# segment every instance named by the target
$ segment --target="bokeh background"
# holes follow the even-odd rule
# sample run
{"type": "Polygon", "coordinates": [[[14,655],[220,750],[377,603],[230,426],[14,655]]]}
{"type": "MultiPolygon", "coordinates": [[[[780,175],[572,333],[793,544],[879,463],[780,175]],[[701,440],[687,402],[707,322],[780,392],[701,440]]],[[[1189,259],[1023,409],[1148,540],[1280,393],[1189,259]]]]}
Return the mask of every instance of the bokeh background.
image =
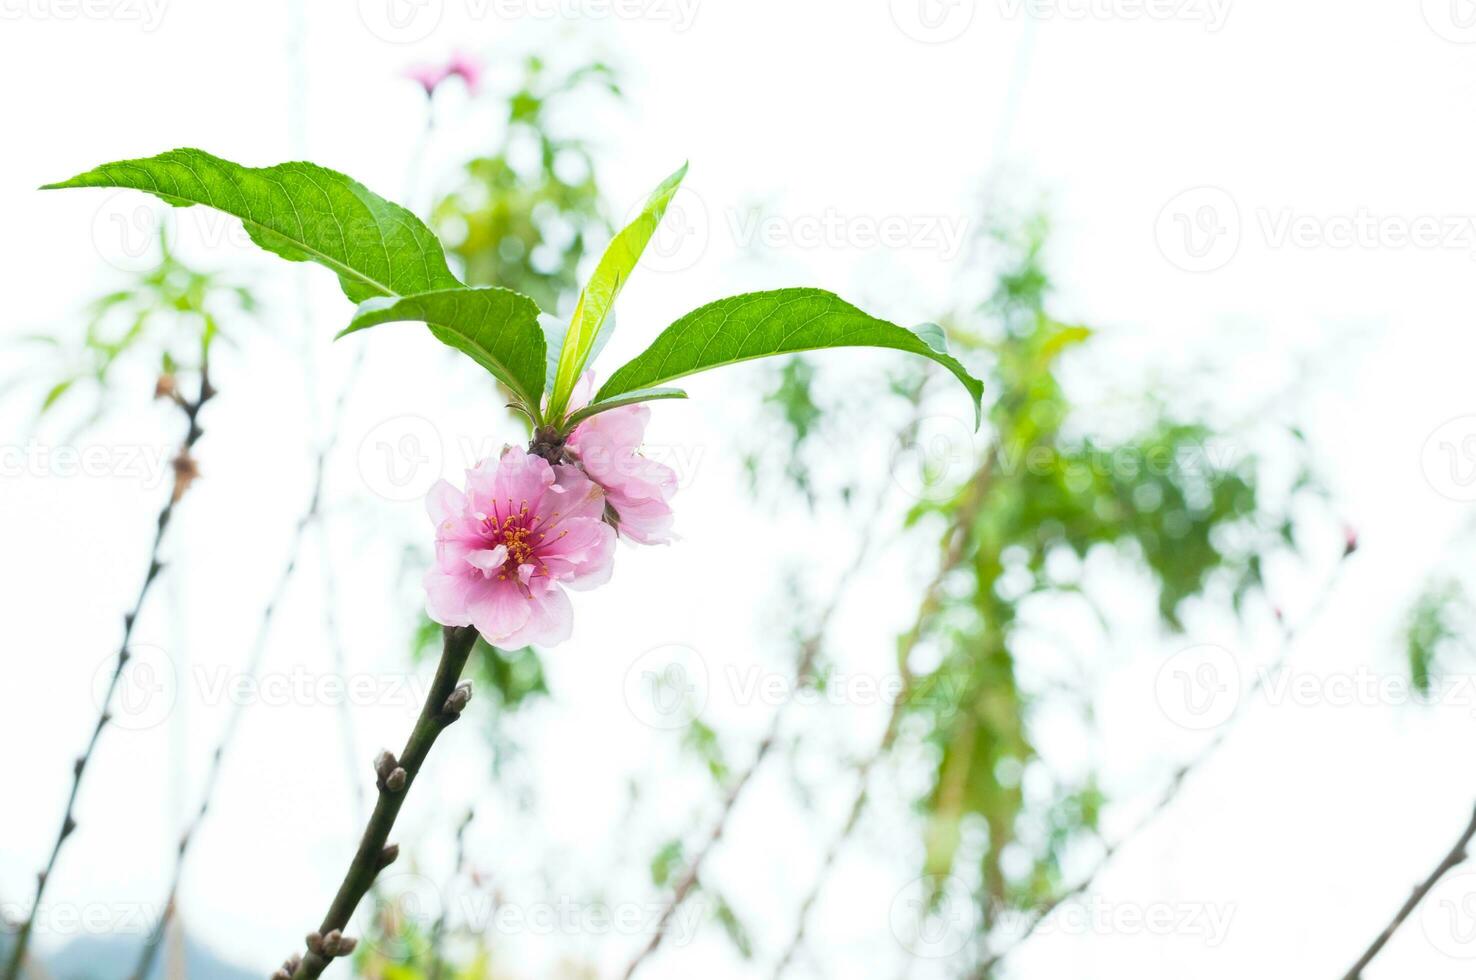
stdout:
{"type": "MultiPolygon", "coordinates": [[[[1341,976],[1462,831],[1476,790],[1466,751],[1476,730],[1466,552],[1476,484],[1473,299],[1476,15],[1463,0],[1381,5],[1249,0],[810,0],[359,0],[355,3],[17,0],[0,4],[4,276],[0,600],[7,650],[0,692],[0,905],[9,924],[24,919],[146,560],[183,422],[154,389],[162,372],[191,392],[206,335],[215,396],[133,643],[134,658],[80,796],[72,835],[36,916],[34,976],[126,978],[167,907],[180,833],[195,827],[153,976],[267,976],[318,919],[359,836],[377,749],[401,745],[431,667],[418,583],[431,543],[423,491],[525,435],[483,373],[408,325],[332,343],[350,311],[329,274],[259,253],[231,219],[126,193],[34,190],[102,162],[192,145],[252,166],[303,158],[346,172],[430,220],[468,281],[512,286],[565,313],[603,244],[662,176],[689,159],[690,178],[620,303],[606,371],[694,306],[735,291],[821,285],[896,323],[938,322],[988,386],[982,429],[951,381],[883,352],[830,352],[694,378],[689,402],[655,405],[647,451],[678,470],[678,544],[622,550],[612,584],[578,598],[575,639],[552,651],[479,651],[472,711],[439,745],[395,833],[405,852],[359,920],[355,972],[374,977],[620,977],[661,931],[638,977],[1341,976]],[[429,92],[412,73],[460,67],[429,92]]],[[[1464,977],[1476,955],[1476,870],[1456,869],[1403,926],[1366,977],[1464,977]]]]}

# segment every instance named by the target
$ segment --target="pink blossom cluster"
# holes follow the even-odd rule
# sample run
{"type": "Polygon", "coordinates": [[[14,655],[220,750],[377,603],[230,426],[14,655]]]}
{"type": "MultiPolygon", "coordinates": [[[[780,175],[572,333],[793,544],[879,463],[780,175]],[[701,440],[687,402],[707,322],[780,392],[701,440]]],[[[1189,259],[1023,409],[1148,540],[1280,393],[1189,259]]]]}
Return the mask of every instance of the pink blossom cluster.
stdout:
{"type": "MultiPolygon", "coordinates": [[[[611,574],[617,535],[645,545],[671,541],[672,512],[669,502],[678,485],[675,471],[640,454],[650,410],[641,404],[598,413],[575,427],[566,440],[560,463],[512,446],[467,472],[464,492],[440,480],[428,494],[427,507],[436,529],[436,558],[425,578],[428,613],[433,620],[447,626],[474,626],[489,642],[506,647],[556,644],[570,637],[573,607],[564,589],[586,590],[607,582],[611,574]]],[[[577,393],[578,405],[587,401],[593,385],[587,377],[577,393]]]]}

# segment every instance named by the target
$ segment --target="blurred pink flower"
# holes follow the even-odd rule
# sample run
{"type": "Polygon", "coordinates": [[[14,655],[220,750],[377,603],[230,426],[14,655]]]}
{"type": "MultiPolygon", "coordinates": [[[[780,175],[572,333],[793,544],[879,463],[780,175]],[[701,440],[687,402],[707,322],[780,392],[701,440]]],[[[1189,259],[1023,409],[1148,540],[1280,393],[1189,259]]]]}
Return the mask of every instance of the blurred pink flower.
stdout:
{"type": "Polygon", "coordinates": [[[471,95],[475,95],[478,90],[482,75],[481,63],[475,58],[462,52],[455,52],[443,65],[423,65],[415,66],[405,71],[405,77],[420,84],[428,97],[432,96],[437,88],[445,81],[454,76],[462,79],[471,95]]]}
{"type": "MultiPolygon", "coordinates": [[[[566,443],[568,449],[590,477],[604,489],[610,508],[616,516],[620,533],[641,544],[663,544],[672,541],[673,513],[669,503],[677,488],[677,475],[670,467],[646,458],[640,451],[650,414],[648,405],[638,404],[606,411],[589,418],[574,429],[566,443]]],[[[571,407],[578,408],[587,404],[594,391],[593,373],[588,373],[582,380],[571,399],[571,407]]]]}
{"type": "Polygon", "coordinates": [[[404,72],[405,77],[420,84],[424,89],[428,98],[439,85],[448,75],[447,70],[443,67],[420,65],[411,67],[404,72]]]}
{"type": "Polygon", "coordinates": [[[612,571],[615,533],[603,520],[606,495],[574,465],[554,466],[517,448],[508,448],[497,461],[487,460],[467,472],[465,493],[441,480],[428,493],[427,509],[436,526],[436,560],[425,576],[428,615],[443,626],[475,626],[488,642],[507,647],[556,644],[570,637],[573,607],[563,588],[588,589],[607,582],[612,571]]]}
{"type": "Polygon", "coordinates": [[[482,74],[482,66],[477,59],[462,52],[455,52],[445,66],[445,77],[455,75],[461,77],[470,94],[475,95],[478,91],[482,74]]]}

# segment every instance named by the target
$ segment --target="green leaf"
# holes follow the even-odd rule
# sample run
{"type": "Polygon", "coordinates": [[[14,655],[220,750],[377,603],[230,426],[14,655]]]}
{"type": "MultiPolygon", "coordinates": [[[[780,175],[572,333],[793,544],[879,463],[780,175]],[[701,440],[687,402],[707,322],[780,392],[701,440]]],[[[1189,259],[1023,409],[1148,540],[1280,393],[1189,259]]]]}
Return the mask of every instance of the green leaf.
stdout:
{"type": "Polygon", "coordinates": [[[671,380],[721,366],[772,355],[837,347],[865,346],[895,349],[928,357],[950,370],[967,389],[974,403],[976,428],[980,421],[983,386],[944,347],[942,330],[931,323],[915,331],[873,317],[826,291],[809,288],[794,288],[733,296],[701,307],[673,323],[641,354],[615,372],[596,394],[596,403],[634,391],[659,386],[671,380]]]}
{"type": "Polygon", "coordinates": [[[338,338],[385,322],[425,321],[436,338],[468,355],[514,392],[536,419],[544,382],[544,335],[538,324],[539,309],[531,299],[506,289],[460,287],[398,298],[380,297],[367,300],[359,306],[349,326],[338,334],[338,338]]]}
{"type": "Polygon", "coordinates": [[[44,397],[41,405],[38,414],[45,414],[62,398],[75,382],[76,378],[68,378],[53,385],[48,391],[44,397]]]}
{"type": "MultiPolygon", "coordinates": [[[[546,348],[546,365],[545,390],[551,394],[554,390],[558,364],[570,324],[550,314],[540,314],[539,322],[545,336],[546,348]]],[[[604,348],[615,327],[617,318],[613,309],[596,335],[588,357],[588,362],[596,359],[604,348]]]]}
{"type": "Polygon", "coordinates": [[[82,187],[121,187],[148,192],[175,206],[205,205],[240,218],[251,239],[263,248],[291,261],[314,261],[335,271],[347,296],[356,303],[377,296],[401,296],[461,286],[448,267],[440,242],[413,213],[376,195],[347,176],[309,163],[295,162],[262,168],[243,167],[196,149],[178,149],[149,158],[108,163],[66,181],[45,185],[43,189],[82,187]]]}
{"type": "Polygon", "coordinates": [[[687,165],[681,167],[653,191],[639,215],[615,236],[607,248],[581,295],[570,322],[558,359],[555,380],[550,396],[549,419],[558,420],[567,406],[570,395],[591,358],[602,328],[620,291],[629,278],[687,172],[687,165]]]}
{"type": "Polygon", "coordinates": [[[659,388],[643,389],[621,395],[602,401],[593,403],[570,414],[565,424],[566,429],[571,429],[583,421],[593,416],[609,410],[647,401],[667,399],[684,399],[689,396],[683,389],[669,388],[659,388]]]}

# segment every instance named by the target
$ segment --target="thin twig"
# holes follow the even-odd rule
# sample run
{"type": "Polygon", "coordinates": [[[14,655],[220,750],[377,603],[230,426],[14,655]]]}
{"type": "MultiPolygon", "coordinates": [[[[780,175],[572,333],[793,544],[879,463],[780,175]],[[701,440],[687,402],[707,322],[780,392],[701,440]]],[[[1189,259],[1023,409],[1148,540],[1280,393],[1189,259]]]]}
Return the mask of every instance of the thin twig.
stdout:
{"type": "MultiPolygon", "coordinates": [[[[440,980],[443,969],[441,950],[448,917],[447,905],[443,902],[438,916],[433,926],[430,938],[428,980],[440,980]]],[[[457,828],[455,839],[455,862],[450,882],[445,889],[448,893],[466,867],[466,833],[475,816],[475,809],[469,808],[457,828]]]]}
{"type": "MultiPolygon", "coordinates": [[[[623,980],[629,980],[648,957],[659,949],[677,912],[693,892],[699,881],[702,866],[725,832],[728,821],[741,795],[776,744],[785,718],[795,700],[789,699],[776,709],[748,767],[735,780],[722,802],[718,814],[701,847],[681,875],[649,941],[629,963],[623,975],[623,980]]],[[[832,590],[831,598],[822,609],[801,645],[795,672],[795,686],[802,684],[812,673],[830,625],[852,580],[862,571],[881,537],[868,531],[851,562],[841,573],[832,590]]],[[[890,493],[883,489],[862,526],[868,529],[876,525],[890,501],[890,493]]],[[[899,440],[891,456],[888,468],[890,472],[901,456],[904,447],[899,440]]],[[[911,395],[915,409],[924,391],[925,381],[911,395]]],[[[916,424],[915,416],[908,428],[916,424]]]]}
{"type": "MultiPolygon", "coordinates": [[[[340,425],[347,401],[362,368],[364,347],[359,348],[335,401],[330,427],[315,458],[312,485],[308,505],[296,522],[287,550],[287,557],[261,614],[243,676],[256,678],[264,658],[276,610],[284,598],[297,568],[308,528],[315,523],[320,523],[328,459],[336,447],[340,425]]],[[[226,753],[233,740],[246,704],[238,701],[233,707],[211,757],[197,809],[179,839],[169,887],[160,917],[145,942],[130,980],[145,980],[152,968],[170,924],[177,911],[180,884],[192,843],[209,810],[226,753]]],[[[341,660],[341,649],[330,618],[330,641],[341,660]]],[[[324,565],[329,564],[325,547],[324,565]]],[[[342,676],[342,662],[336,665],[342,676]]],[[[331,601],[331,596],[325,596],[325,603],[331,601]]],[[[340,704],[348,707],[346,698],[340,704]]]]}
{"type": "Polygon", "coordinates": [[[357,942],[341,935],[365,894],[370,890],[380,872],[398,857],[399,846],[386,843],[403,803],[439,734],[459,718],[470,696],[470,684],[459,679],[479,634],[473,627],[445,627],[443,654],[419,716],[399,759],[384,751],[376,759],[378,798],[359,845],[342,882],[318,930],[308,935],[306,954],[290,958],[274,976],[275,980],[311,980],[320,976],[334,958],[349,955],[357,942]]]}
{"type": "Polygon", "coordinates": [[[1259,672],[1255,681],[1237,704],[1234,711],[1218,728],[1214,737],[1191,759],[1177,768],[1170,776],[1154,805],[1125,832],[1107,846],[1095,865],[1075,884],[1055,894],[1030,912],[1023,931],[1007,945],[986,957],[973,975],[978,980],[984,980],[998,964],[1030,939],[1044,920],[1062,904],[1085,893],[1122,849],[1138,837],[1172,806],[1191,775],[1201,770],[1215,757],[1246,715],[1250,704],[1255,701],[1264,689],[1268,679],[1283,670],[1294,652],[1296,641],[1302,633],[1321,616],[1335,592],[1347,563],[1356,548],[1350,545],[1327,578],[1313,603],[1295,624],[1290,624],[1277,612],[1282,628],[1278,652],[1270,667],[1259,672]]]}
{"type": "Polygon", "coordinates": [[[908,662],[925,632],[928,622],[941,603],[943,587],[949,577],[963,562],[971,524],[986,502],[993,477],[996,458],[992,453],[964,489],[953,518],[944,534],[944,552],[937,571],[925,589],[912,625],[899,641],[898,664],[904,686],[893,705],[878,745],[857,767],[857,789],[844,824],[824,854],[814,882],[802,901],[797,913],[795,929],[775,965],[771,978],[779,980],[791,964],[805,940],[810,916],[843,846],[854,832],[869,801],[869,781],[871,773],[890,750],[898,732],[904,711],[910,697],[913,679],[908,662]]]}
{"type": "Polygon", "coordinates": [[[1468,847],[1476,834],[1476,811],[1461,836],[1449,852],[1422,883],[1418,885],[1391,921],[1343,978],[1343,980],[1361,980],[1363,971],[1380,953],[1393,936],[1417,907],[1449,872],[1466,861],[1468,857],[1468,847]]]}
{"type": "MultiPolygon", "coordinates": [[[[777,742],[785,718],[794,700],[790,699],[776,709],[748,767],[733,782],[723,800],[717,816],[702,845],[682,873],[648,943],[636,954],[623,973],[623,980],[629,980],[648,957],[660,947],[676,914],[692,893],[699,880],[702,866],[723,835],[729,819],[740,797],[777,742]]],[[[866,535],[852,562],[842,573],[831,598],[819,615],[811,632],[802,642],[795,672],[797,683],[802,683],[811,675],[830,623],[850,580],[862,570],[879,536],[866,535]]],[[[878,496],[876,513],[883,511],[889,495],[884,493],[878,496]]]]}
{"type": "MultiPolygon", "coordinates": [[[[245,701],[237,701],[233,706],[210,759],[197,809],[180,836],[169,887],[160,917],[145,942],[131,975],[132,980],[144,980],[151,970],[177,908],[179,890],[185,864],[195,837],[209,810],[227,752],[233,741],[245,709],[245,701]]],[[[288,549],[288,556],[261,615],[243,676],[257,677],[264,657],[275,613],[285,595],[296,568],[306,530],[319,513],[326,450],[319,454],[312,498],[307,509],[297,522],[288,549]]]]}
{"type": "Polygon", "coordinates": [[[83,779],[103,731],[111,719],[110,706],[131,656],[129,648],[134,627],[146,600],[163,567],[160,557],[161,546],[178,504],[198,474],[191,451],[204,433],[199,418],[200,410],[216,393],[209,379],[208,362],[202,362],[197,396],[193,401],[171,391],[170,396],[186,416],[188,427],[173,463],[174,482],[170,497],[158,514],[145,577],[131,609],[124,615],[124,629],[115,665],[102,698],[99,713],[84,751],[73,763],[73,778],[62,821],[44,869],[38,873],[33,903],[26,918],[15,934],[4,974],[4,980],[18,980],[47,884],[55,869],[61,849],[77,828],[74,809],[83,779]]]}

